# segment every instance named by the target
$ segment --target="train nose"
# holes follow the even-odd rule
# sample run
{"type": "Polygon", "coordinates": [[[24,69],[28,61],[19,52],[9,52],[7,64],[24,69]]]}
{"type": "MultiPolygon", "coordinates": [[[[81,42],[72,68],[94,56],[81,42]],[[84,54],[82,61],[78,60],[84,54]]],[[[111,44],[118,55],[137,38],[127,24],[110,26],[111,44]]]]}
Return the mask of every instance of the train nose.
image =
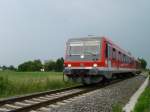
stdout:
{"type": "Polygon", "coordinates": [[[71,69],[64,69],[63,73],[67,75],[71,75],[72,73],[71,69]]]}
{"type": "Polygon", "coordinates": [[[69,75],[77,75],[75,76],[80,75],[84,75],[82,74],[86,75],[89,74],[89,69],[71,69],[67,68],[65,69],[64,70],[64,74],[69,75]]]}
{"type": "Polygon", "coordinates": [[[84,64],[82,63],[80,63],[80,67],[84,67],[84,64]]]}
{"type": "Polygon", "coordinates": [[[98,75],[99,72],[98,69],[95,68],[91,69],[71,69],[68,68],[64,69],[64,74],[69,75],[70,75],[78,76],[83,75],[81,76],[86,75],[84,76],[89,75],[98,75]]]}
{"type": "Polygon", "coordinates": [[[92,69],[90,70],[89,71],[89,75],[98,75],[98,69],[92,69]]]}

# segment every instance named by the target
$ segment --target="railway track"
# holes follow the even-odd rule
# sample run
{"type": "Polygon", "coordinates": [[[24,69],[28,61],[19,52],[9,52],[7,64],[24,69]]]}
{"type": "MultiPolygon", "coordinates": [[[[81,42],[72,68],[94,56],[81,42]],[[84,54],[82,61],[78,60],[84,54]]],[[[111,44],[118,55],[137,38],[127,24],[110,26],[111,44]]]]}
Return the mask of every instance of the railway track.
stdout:
{"type": "Polygon", "coordinates": [[[27,111],[34,112],[43,112],[46,109],[44,108],[43,108],[44,110],[39,110],[41,107],[45,107],[49,105],[55,104],[55,103],[63,101],[70,98],[76,97],[76,96],[84,94],[94,90],[106,87],[107,85],[111,85],[111,84],[120,82],[121,81],[126,79],[116,79],[118,80],[114,80],[106,84],[102,84],[91,86],[80,86],[69,88],[59,90],[43,92],[30,95],[28,95],[20,97],[12,98],[4,100],[0,100],[0,112],[29,112],[27,111]]]}

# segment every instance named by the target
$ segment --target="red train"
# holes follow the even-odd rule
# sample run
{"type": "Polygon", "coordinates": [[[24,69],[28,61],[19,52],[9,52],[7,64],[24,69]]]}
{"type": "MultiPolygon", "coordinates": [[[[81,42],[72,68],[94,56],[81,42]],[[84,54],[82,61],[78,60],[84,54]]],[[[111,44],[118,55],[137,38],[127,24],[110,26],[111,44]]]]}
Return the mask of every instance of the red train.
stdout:
{"type": "MultiPolygon", "coordinates": [[[[108,39],[104,37],[89,37],[85,38],[79,38],[69,39],[66,44],[66,54],[64,64],[65,68],[64,69],[64,73],[69,79],[70,80],[81,83],[86,84],[100,83],[103,79],[110,79],[114,77],[115,76],[120,76],[120,73],[135,73],[133,74],[140,72],[140,64],[132,55],[131,57],[131,53],[125,51],[108,39]]],[[[126,74],[121,74],[124,75],[126,74]]]]}

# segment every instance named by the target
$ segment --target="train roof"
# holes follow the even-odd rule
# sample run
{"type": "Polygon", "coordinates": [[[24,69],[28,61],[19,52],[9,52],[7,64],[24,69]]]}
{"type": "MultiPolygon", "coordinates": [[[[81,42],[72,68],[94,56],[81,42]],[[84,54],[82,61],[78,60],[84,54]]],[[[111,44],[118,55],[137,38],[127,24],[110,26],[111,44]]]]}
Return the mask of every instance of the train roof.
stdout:
{"type": "Polygon", "coordinates": [[[101,37],[83,37],[79,38],[72,38],[67,41],[69,42],[78,41],[76,40],[81,41],[96,40],[101,40],[103,38],[101,37]]]}
{"type": "Polygon", "coordinates": [[[119,46],[109,39],[105,37],[102,37],[114,47],[126,55],[133,59],[135,59],[131,54],[131,53],[119,47],[119,46]]]}

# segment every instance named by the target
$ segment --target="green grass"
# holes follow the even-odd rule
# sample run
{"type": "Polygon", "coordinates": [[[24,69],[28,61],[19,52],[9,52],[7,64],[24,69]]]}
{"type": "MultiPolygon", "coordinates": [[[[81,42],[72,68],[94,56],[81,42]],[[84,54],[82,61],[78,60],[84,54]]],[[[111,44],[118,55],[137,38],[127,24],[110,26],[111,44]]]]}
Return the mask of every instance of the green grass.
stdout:
{"type": "Polygon", "coordinates": [[[135,107],[134,112],[150,112],[150,87],[147,87],[138,100],[138,102],[135,107]]]}
{"type": "Polygon", "coordinates": [[[122,106],[121,105],[117,103],[118,104],[114,104],[112,107],[112,111],[115,112],[122,112],[122,106]]]}
{"type": "Polygon", "coordinates": [[[71,83],[73,82],[69,82],[67,83],[63,82],[63,76],[61,72],[19,72],[5,71],[1,71],[0,74],[0,98],[9,97],[13,96],[26,94],[35,92],[39,92],[49,90],[53,90],[63,88],[69,87],[77,85],[78,84],[71,83]]]}

